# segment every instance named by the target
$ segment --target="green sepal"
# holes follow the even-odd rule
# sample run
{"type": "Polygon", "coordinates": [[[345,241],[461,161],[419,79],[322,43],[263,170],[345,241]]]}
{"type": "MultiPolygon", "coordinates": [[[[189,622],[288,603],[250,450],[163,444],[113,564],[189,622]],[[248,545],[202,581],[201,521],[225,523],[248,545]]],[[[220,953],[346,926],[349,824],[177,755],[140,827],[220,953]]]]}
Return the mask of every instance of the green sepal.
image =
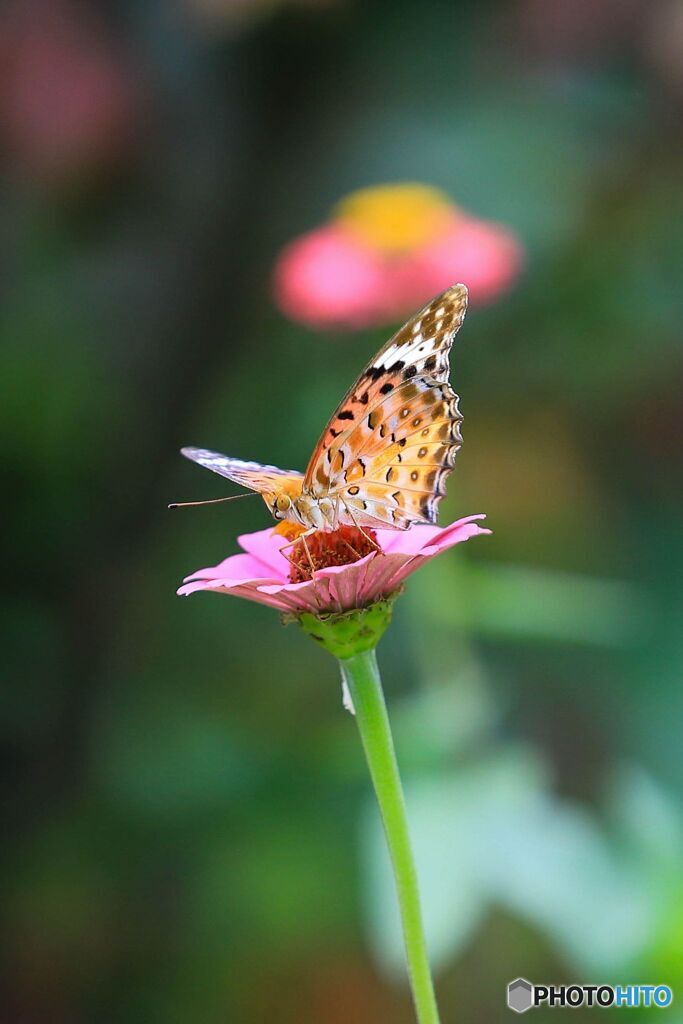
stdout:
{"type": "Polygon", "coordinates": [[[330,613],[317,616],[312,613],[304,612],[297,615],[291,614],[283,615],[283,623],[297,622],[307,634],[336,658],[344,660],[365,652],[374,649],[391,621],[394,600],[398,594],[394,594],[365,608],[339,613],[330,613]]]}

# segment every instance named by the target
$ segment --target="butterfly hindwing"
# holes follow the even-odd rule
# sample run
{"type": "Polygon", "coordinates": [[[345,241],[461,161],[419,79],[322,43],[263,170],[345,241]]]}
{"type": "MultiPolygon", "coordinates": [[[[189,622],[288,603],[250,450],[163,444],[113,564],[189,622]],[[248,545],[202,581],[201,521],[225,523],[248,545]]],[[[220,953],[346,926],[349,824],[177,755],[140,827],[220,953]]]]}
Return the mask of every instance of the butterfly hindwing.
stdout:
{"type": "Polygon", "coordinates": [[[300,491],[303,475],[296,471],[286,471],[273,466],[234,459],[215,451],[191,447],[186,447],[180,450],[184,456],[204,467],[243,486],[262,494],[289,489],[288,485],[293,485],[296,492],[300,491]]]}

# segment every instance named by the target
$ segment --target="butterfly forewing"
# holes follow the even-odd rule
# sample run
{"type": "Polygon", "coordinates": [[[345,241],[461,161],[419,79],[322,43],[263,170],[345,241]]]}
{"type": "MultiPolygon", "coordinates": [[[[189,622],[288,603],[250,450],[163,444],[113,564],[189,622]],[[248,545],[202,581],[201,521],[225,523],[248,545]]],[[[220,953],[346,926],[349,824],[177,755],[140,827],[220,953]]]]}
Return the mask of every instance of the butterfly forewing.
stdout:
{"type": "Polygon", "coordinates": [[[307,470],[303,488],[315,496],[333,497],[361,525],[384,525],[405,529],[414,523],[435,522],[438,500],[443,496],[445,479],[452,468],[461,443],[459,401],[448,383],[450,347],[466,311],[467,290],[458,284],[435,299],[409,321],[378,353],[346,396],[326,428],[307,470]]]}

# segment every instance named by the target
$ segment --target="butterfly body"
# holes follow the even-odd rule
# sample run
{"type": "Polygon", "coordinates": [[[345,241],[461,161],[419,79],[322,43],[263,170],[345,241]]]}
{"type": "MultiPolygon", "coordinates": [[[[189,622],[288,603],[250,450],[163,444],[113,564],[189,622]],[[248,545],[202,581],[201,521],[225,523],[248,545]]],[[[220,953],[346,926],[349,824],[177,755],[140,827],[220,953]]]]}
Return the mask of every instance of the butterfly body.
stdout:
{"type": "Polygon", "coordinates": [[[445,492],[445,481],[461,445],[459,401],[449,384],[449,354],[453,339],[463,320],[467,302],[467,289],[457,284],[430,302],[388,341],[351,388],[326,427],[304,473],[239,461],[206,449],[184,448],[184,456],[261,494],[273,517],[310,530],[332,530],[342,525],[372,528],[406,529],[417,523],[435,523],[438,503],[445,492]]]}

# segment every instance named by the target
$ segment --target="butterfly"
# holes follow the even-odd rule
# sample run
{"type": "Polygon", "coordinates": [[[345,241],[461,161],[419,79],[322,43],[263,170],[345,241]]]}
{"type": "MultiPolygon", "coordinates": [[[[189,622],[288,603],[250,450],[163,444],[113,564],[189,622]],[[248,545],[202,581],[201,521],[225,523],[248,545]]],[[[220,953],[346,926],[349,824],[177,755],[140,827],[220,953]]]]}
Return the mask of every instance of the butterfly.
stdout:
{"type": "Polygon", "coordinates": [[[276,520],[290,523],[307,532],[334,530],[341,525],[404,530],[416,524],[435,524],[438,504],[445,493],[445,483],[462,443],[458,398],[449,384],[449,354],[455,336],[465,316],[468,290],[460,283],[443,292],[412,317],[378,352],[345,396],[325,428],[303,473],[236,459],[210,450],[191,447],[180,449],[185,457],[259,494],[276,520]]]}

